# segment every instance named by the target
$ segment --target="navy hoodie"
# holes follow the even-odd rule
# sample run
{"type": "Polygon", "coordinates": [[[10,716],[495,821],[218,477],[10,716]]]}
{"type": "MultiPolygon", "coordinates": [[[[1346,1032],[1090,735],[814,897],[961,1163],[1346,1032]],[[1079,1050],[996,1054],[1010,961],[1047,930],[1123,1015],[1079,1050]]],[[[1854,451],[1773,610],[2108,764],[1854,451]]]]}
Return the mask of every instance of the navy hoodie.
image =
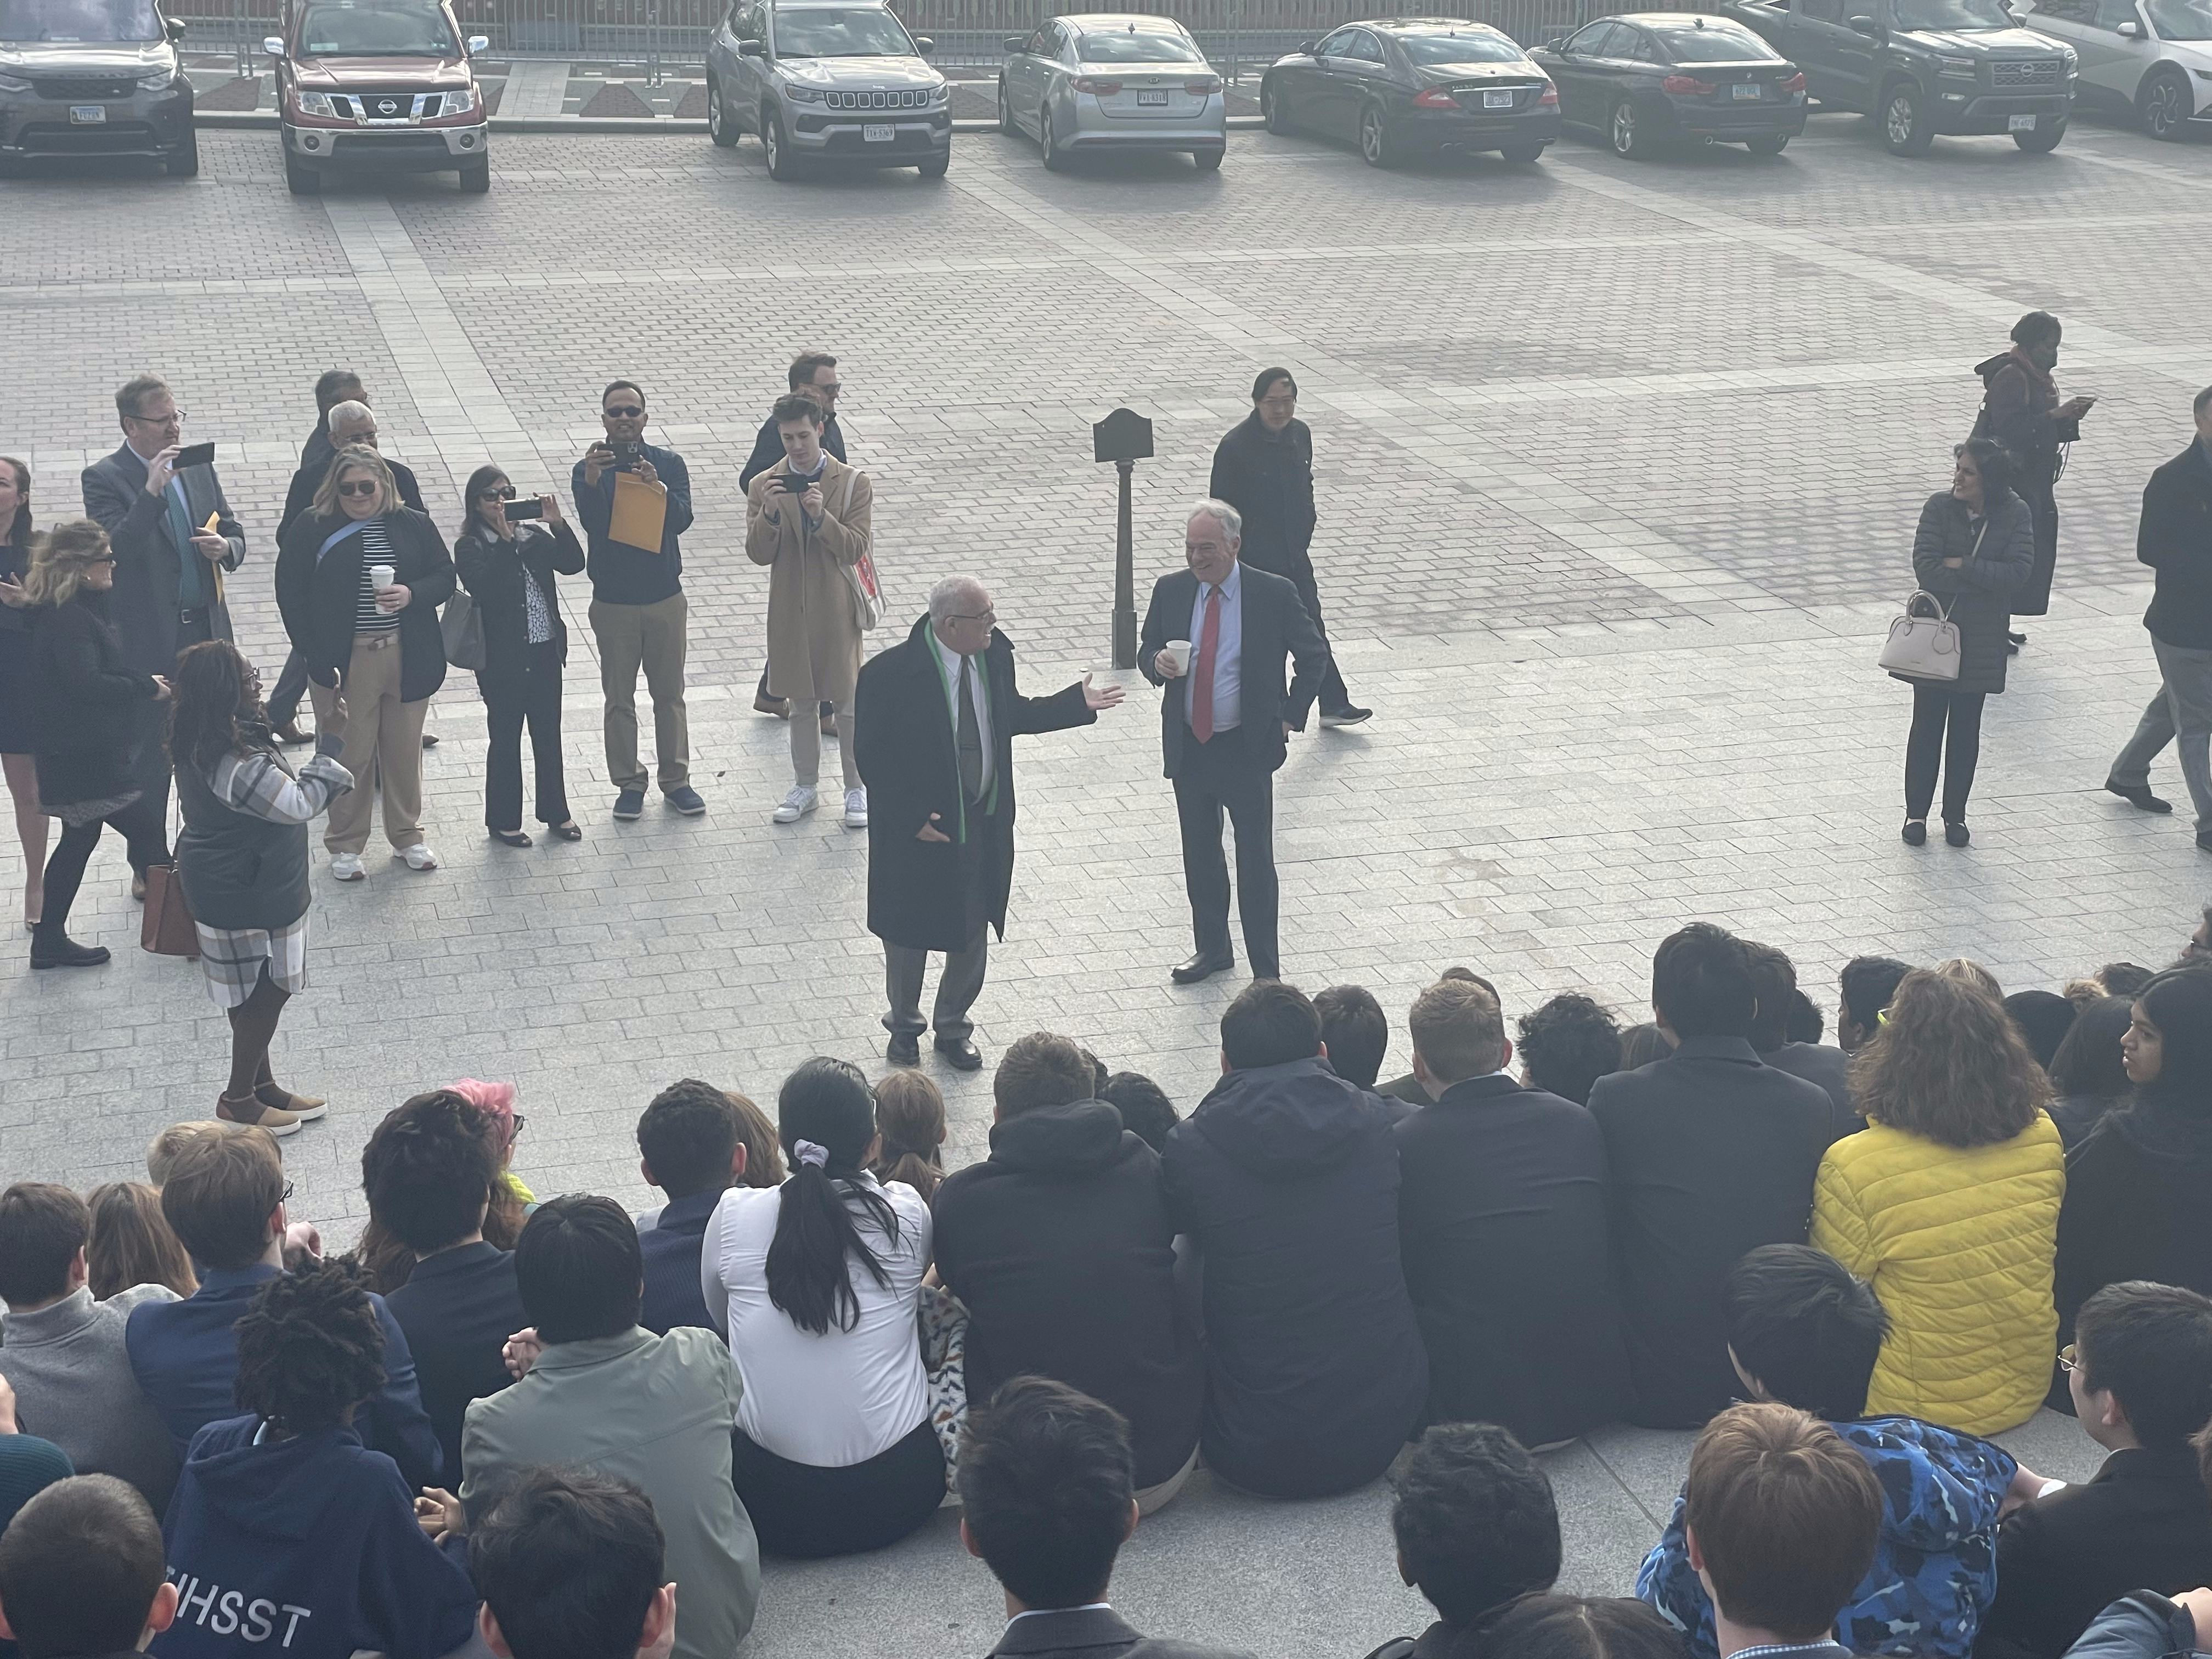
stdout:
{"type": "Polygon", "coordinates": [[[195,1437],[162,1526],[170,1578],[181,1593],[176,1621],[150,1644],[155,1659],[342,1659],[358,1650],[372,1650],[394,1659],[435,1659],[463,1645],[472,1633],[478,1600],[458,1553],[449,1554],[428,1540],[414,1516],[411,1496],[390,1457],[365,1449],[352,1428],[337,1428],[255,1444],[263,1420],[250,1415],[210,1424],[195,1437]]]}
{"type": "Polygon", "coordinates": [[[1273,1497],[1320,1496],[1358,1486],[1382,1474],[1421,1419],[1428,1391],[1428,1364],[1403,1277],[1399,1237],[1400,1165],[1394,1115],[1382,1100],[1342,1079],[1320,1057],[1229,1073],[1168,1137],[1163,1168],[1174,1225],[1200,1243],[1209,1383],[1200,1441],[1208,1465],[1232,1485],[1273,1497]]]}

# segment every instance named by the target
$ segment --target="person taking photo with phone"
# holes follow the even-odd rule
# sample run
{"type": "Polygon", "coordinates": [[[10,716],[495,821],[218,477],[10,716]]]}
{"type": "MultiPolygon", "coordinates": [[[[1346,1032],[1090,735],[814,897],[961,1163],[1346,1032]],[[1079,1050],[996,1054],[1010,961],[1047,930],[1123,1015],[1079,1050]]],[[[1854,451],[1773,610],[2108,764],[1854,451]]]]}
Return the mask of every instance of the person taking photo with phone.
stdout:
{"type": "Polygon", "coordinates": [[[689,468],[674,451],[645,443],[646,397],[634,381],[616,380],[603,392],[601,416],[606,437],[593,444],[572,471],[572,494],[586,534],[592,595],[588,613],[600,655],[605,750],[609,775],[618,793],[611,816],[629,822],[642,817],[647,775],[639,750],[635,687],[641,667],[653,704],[658,783],[669,806],[687,817],[702,814],[707,807],[689,778],[688,717],[684,697],[687,617],[679,539],[693,521],[689,468]],[[619,476],[625,474],[665,489],[665,511],[659,546],[641,549],[614,539],[611,532],[619,476]]]}
{"type": "MultiPolygon", "coordinates": [[[[2063,446],[2080,437],[2080,422],[2097,400],[2082,395],[2060,403],[2052,374],[2059,355],[2063,328],[2055,315],[2038,310],[2023,316],[2011,329],[2012,349],[1974,366],[1984,384],[1984,400],[1971,437],[1993,440],[2012,458],[2012,488],[2029,508],[2033,522],[2034,558],[2031,571],[2012,596],[2010,609],[2016,617],[2047,615],[2057,551],[2058,526],[2054,483],[2065,468],[2063,446]]],[[[2026,634],[2008,630],[2008,650],[2014,653],[2026,642],[2026,634]]]]}
{"type": "Polygon", "coordinates": [[[489,465],[477,469],[466,484],[467,517],[453,545],[459,580],[475,602],[483,626],[484,663],[476,676],[486,708],[489,737],[484,821],[491,838],[511,848],[529,848],[532,838],[522,830],[521,735],[527,722],[534,764],[536,817],[562,841],[580,841],[583,831],[573,820],[566,795],[560,731],[562,672],[568,641],[556,593],[556,574],[581,573],[586,553],[561,515],[557,499],[549,492],[523,503],[503,471],[489,465]]]}
{"type": "MultiPolygon", "coordinates": [[[[818,350],[806,350],[795,356],[788,370],[788,391],[814,397],[823,406],[824,416],[820,441],[822,448],[841,463],[848,460],[836,407],[842,387],[836,356],[818,350]]],[[[740,475],[740,490],[748,490],[754,477],[775,465],[784,455],[777,423],[771,414],[760,428],[752,453],[740,475]]],[[[788,719],[792,714],[791,701],[772,689],[765,665],[757,689],[754,708],[758,712],[788,719]]],[[[834,710],[825,703],[817,712],[825,734],[834,734],[834,710]]]]}

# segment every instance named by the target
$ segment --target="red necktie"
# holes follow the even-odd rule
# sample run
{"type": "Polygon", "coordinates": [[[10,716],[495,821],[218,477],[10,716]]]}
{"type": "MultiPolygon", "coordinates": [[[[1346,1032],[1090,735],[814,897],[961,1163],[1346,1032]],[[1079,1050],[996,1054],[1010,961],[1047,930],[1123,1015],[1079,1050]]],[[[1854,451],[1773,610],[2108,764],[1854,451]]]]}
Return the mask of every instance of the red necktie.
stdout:
{"type": "Polygon", "coordinates": [[[1194,672],[1195,680],[1191,690],[1191,721],[1193,732],[1200,743],[1208,742],[1213,734],[1214,665],[1218,649],[1220,619],[1220,589],[1218,585],[1209,591],[1194,672]]]}

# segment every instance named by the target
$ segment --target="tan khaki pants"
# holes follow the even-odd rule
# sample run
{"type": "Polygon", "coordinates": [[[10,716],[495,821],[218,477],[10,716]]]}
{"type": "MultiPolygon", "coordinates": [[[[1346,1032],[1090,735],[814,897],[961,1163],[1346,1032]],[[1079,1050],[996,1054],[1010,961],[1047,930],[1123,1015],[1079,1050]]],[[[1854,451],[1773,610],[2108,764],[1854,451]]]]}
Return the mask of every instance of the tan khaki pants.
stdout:
{"type": "Polygon", "coordinates": [[[402,650],[395,632],[358,637],[339,687],[334,690],[311,683],[309,690],[319,730],[340,735],[345,743],[339,762],[356,778],[355,788],[332,799],[324,844],[328,852],[361,854],[369,838],[373,782],[380,781],[384,830],[395,851],[422,843],[422,733],[429,698],[407,702],[399,700],[402,650]]]}
{"type": "Polygon", "coordinates": [[[635,605],[591,601],[588,614],[599,651],[604,701],[604,735],[610,781],[617,790],[645,789],[648,777],[638,752],[638,725],[635,705],[635,683],[641,666],[653,702],[659,787],[665,794],[688,785],[688,720],[684,700],[684,669],[686,649],[686,599],[680,593],[651,605],[635,605]]]}

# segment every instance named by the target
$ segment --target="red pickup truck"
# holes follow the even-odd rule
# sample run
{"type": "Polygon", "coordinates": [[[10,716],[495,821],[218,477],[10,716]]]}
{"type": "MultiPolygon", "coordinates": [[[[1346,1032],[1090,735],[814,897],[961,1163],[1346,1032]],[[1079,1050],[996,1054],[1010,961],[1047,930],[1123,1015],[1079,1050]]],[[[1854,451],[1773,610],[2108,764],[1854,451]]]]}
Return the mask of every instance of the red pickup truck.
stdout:
{"type": "Polygon", "coordinates": [[[293,194],[314,194],[325,172],[458,172],[462,190],[480,194],[489,186],[487,114],[470,59],[489,44],[482,35],[464,40],[447,0],[289,0],[286,35],[266,38],[264,48],[276,61],[283,147],[288,184],[293,194]]]}

